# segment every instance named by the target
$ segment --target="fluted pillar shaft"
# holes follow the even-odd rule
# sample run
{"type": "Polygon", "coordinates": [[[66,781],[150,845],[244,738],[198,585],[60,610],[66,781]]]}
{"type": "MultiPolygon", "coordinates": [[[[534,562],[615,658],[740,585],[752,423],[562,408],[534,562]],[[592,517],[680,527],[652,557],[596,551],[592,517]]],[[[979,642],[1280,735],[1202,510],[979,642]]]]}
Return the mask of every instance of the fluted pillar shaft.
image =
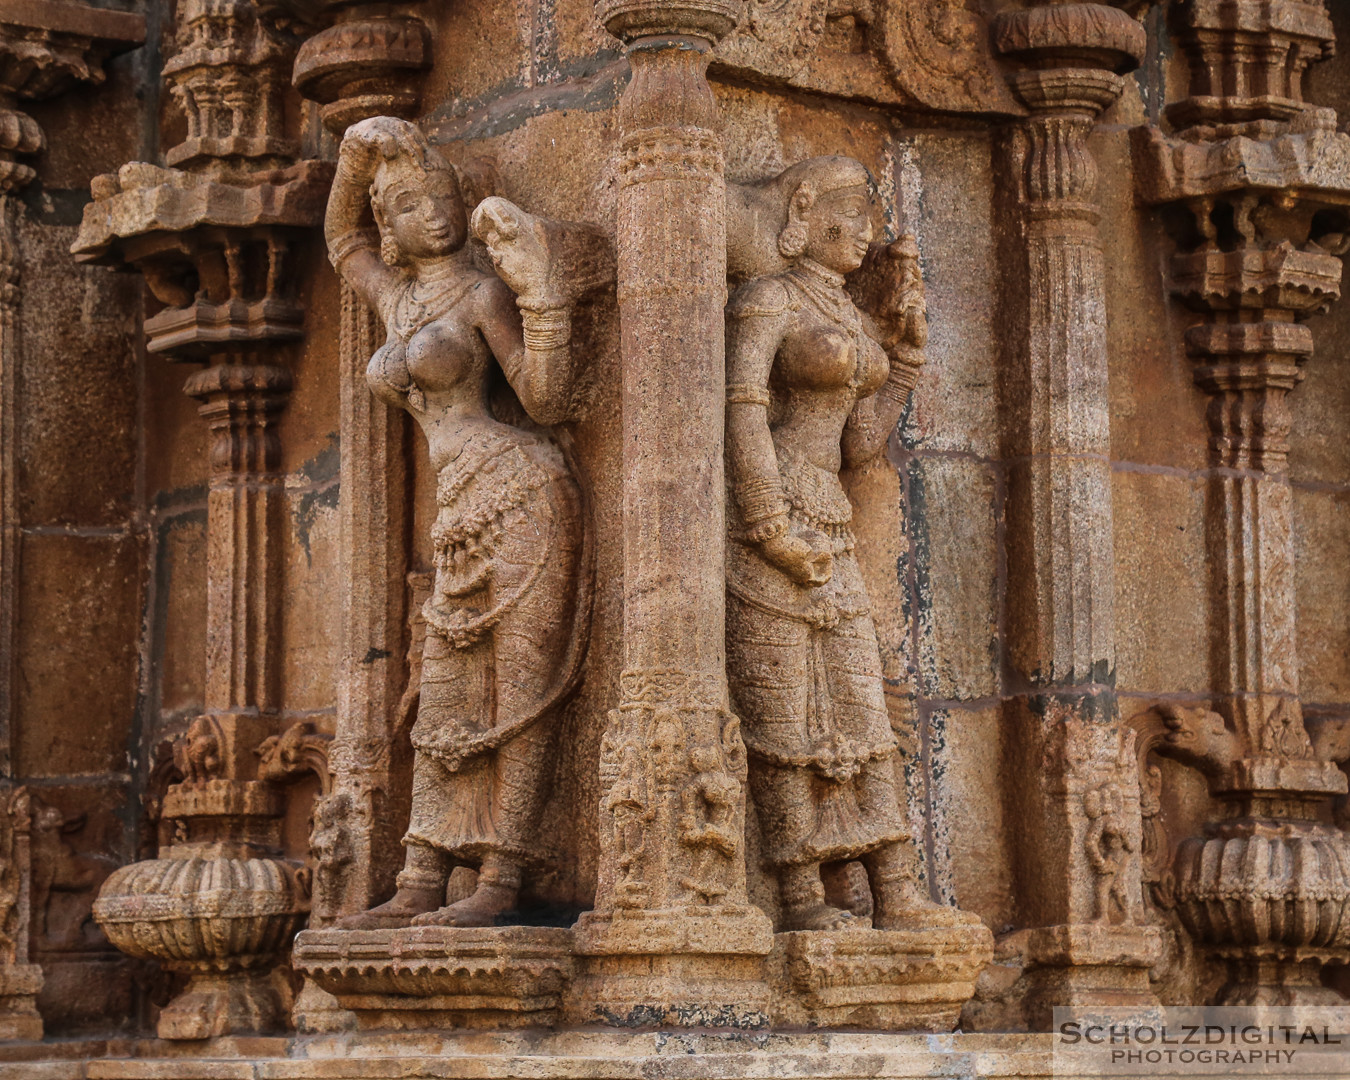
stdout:
{"type": "Polygon", "coordinates": [[[0,779],[12,776],[11,726],[13,710],[12,677],[15,661],[21,530],[17,493],[18,474],[17,411],[19,402],[18,285],[20,269],[15,228],[17,209],[12,187],[0,180],[0,278],[0,779]]]}
{"type": "Polygon", "coordinates": [[[1140,867],[1132,859],[1108,871],[1094,847],[1103,827],[1119,831],[1137,852],[1141,820],[1128,740],[1122,733],[1115,691],[1114,592],[1105,258],[1099,233],[1098,173],[1088,142],[1098,119],[1124,89],[1121,74],[1138,65],[1145,33],[1133,19],[1110,6],[1072,3],[1043,5],[1006,13],[996,21],[996,45],[1015,67],[1009,82],[1029,114],[1008,133],[1005,164],[1014,193],[1010,314],[1019,328],[1005,361],[1008,586],[1007,633],[1012,672],[1007,711],[1015,774],[1039,778],[1011,794],[1026,827],[1018,851],[1019,925],[1033,930],[1027,949],[1027,1017],[1032,1024],[1047,1023],[1050,1004],[1143,1003],[1148,1000],[1147,970],[1156,943],[1135,926],[1140,867]]]}
{"type": "Polygon", "coordinates": [[[291,386],[290,372],[275,366],[224,363],[207,368],[188,379],[184,392],[202,402],[199,411],[211,428],[209,455],[211,474],[208,501],[207,626],[205,709],[215,715],[274,712],[278,706],[281,528],[285,513],[283,480],[278,471],[279,447],[275,424],[291,386]]]}
{"type": "Polygon", "coordinates": [[[601,860],[596,908],[579,925],[579,948],[587,958],[586,1007],[594,1018],[685,1024],[754,1024],[762,1021],[767,998],[760,965],[772,942],[768,918],[747,902],[743,851],[745,751],[727,700],[724,630],[724,438],[726,258],[725,188],[720,120],[706,74],[710,45],[733,26],[737,5],[729,0],[692,4],[606,0],[598,5],[602,22],[626,42],[633,76],[621,102],[616,236],[623,373],[624,664],[618,706],[610,715],[602,749],[601,860]],[[683,810],[712,773],[738,793],[718,831],[734,839],[734,851],[712,850],[683,810]]]}

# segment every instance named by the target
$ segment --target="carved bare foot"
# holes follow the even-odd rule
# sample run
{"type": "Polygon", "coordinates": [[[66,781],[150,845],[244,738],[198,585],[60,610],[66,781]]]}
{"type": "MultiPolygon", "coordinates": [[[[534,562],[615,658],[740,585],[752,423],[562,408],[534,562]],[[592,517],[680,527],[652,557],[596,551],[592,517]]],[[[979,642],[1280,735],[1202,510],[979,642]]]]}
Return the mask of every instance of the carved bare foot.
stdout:
{"type": "Polygon", "coordinates": [[[874,893],[874,908],[872,926],[879,930],[912,930],[944,926],[955,926],[980,922],[978,917],[954,907],[933,901],[914,881],[904,881],[885,885],[874,893]]]}
{"type": "Polygon", "coordinates": [[[785,910],[783,919],[785,931],[843,930],[850,929],[866,929],[870,924],[867,918],[855,916],[851,912],[820,902],[785,910]]]}
{"type": "Polygon", "coordinates": [[[515,908],[517,900],[517,890],[509,887],[482,882],[469,897],[433,911],[419,915],[411,921],[415,926],[445,926],[478,927],[495,925],[497,917],[515,908]]]}
{"type": "Polygon", "coordinates": [[[442,890],[400,888],[389,901],[365,912],[347,916],[339,920],[336,925],[341,929],[360,930],[395,929],[410,925],[418,915],[436,910],[444,898],[442,890]]]}
{"type": "Polygon", "coordinates": [[[499,276],[519,297],[523,306],[540,309],[564,307],[565,299],[553,278],[545,223],[502,197],[490,197],[482,202],[473,213],[471,226],[474,233],[486,246],[499,276]]]}

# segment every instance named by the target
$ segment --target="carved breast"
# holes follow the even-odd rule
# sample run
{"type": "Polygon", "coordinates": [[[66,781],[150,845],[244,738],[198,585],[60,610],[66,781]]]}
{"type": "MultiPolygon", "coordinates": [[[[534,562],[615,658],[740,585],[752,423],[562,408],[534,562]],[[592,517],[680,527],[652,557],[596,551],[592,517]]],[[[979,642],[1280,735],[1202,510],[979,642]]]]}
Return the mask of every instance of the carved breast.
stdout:
{"type": "Polygon", "coordinates": [[[823,324],[816,324],[790,333],[782,344],[778,358],[778,374],[784,384],[794,389],[809,390],[828,390],[847,388],[854,379],[858,365],[857,349],[850,335],[838,328],[823,324]]]}
{"type": "Polygon", "coordinates": [[[484,377],[488,356],[474,328],[451,316],[431,322],[412,336],[406,348],[406,361],[409,373],[423,391],[434,392],[454,391],[467,383],[477,386],[484,377]]]}
{"type": "Polygon", "coordinates": [[[845,330],[824,322],[796,330],[785,339],[778,355],[776,376],[789,388],[808,391],[851,390],[858,397],[865,397],[875,392],[885,380],[889,368],[884,352],[869,339],[856,339],[845,330]]]}

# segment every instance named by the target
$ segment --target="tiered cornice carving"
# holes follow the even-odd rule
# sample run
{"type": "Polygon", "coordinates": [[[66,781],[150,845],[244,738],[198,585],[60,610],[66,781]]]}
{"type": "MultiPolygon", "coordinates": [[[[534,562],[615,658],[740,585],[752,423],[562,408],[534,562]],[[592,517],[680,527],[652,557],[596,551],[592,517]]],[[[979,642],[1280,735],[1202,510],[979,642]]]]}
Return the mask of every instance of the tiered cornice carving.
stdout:
{"type": "Polygon", "coordinates": [[[276,167],[294,158],[296,147],[283,133],[284,92],[287,82],[285,67],[295,47],[275,22],[264,18],[258,6],[233,0],[186,0],[179,14],[178,49],[162,69],[172,97],[187,118],[187,138],[164,155],[169,166],[197,166],[206,172],[225,172],[245,163],[247,168],[276,167]]]}
{"type": "Polygon", "coordinates": [[[1145,751],[1174,758],[1206,775],[1212,796],[1227,807],[1226,817],[1176,849],[1159,842],[1154,893],[1199,944],[1228,961],[1229,978],[1220,995],[1225,1003],[1319,1003],[1340,998],[1320,985],[1322,964],[1350,962],[1350,941],[1337,929],[1350,896],[1344,884],[1350,856],[1339,830],[1326,825],[1331,802],[1346,791],[1346,777],[1309,737],[1300,701],[1295,613],[1293,498],[1286,469],[1293,424],[1287,401],[1315,347],[1309,319],[1338,300],[1350,213],[1350,135],[1337,132],[1335,114],[1302,99],[1303,71],[1335,47],[1325,4],[1300,0],[1197,2],[1174,4],[1169,25],[1190,66],[1190,93],[1164,110],[1173,130],[1140,127],[1134,134],[1139,200],[1162,210],[1175,248],[1170,259],[1170,291],[1195,314],[1184,338],[1197,387],[1209,396],[1211,487],[1208,522],[1219,646],[1215,656],[1213,710],[1159,709],[1137,718],[1145,751]],[[1311,923],[1291,918],[1292,905],[1317,896],[1320,914],[1311,923]],[[1248,911],[1247,920],[1219,919],[1215,904],[1248,911]]]}

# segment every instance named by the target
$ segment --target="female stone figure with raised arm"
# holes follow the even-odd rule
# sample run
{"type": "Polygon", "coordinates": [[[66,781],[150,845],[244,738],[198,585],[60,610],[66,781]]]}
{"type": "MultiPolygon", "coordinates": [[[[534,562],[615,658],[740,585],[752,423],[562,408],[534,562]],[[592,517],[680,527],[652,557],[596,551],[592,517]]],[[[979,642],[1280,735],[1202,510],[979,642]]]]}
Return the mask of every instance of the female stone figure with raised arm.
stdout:
{"type": "Polygon", "coordinates": [[[465,246],[469,224],[456,174],[413,123],[381,116],[351,126],[343,141],[325,224],[330,257],[345,281],[382,316],[389,337],[368,364],[368,382],[377,397],[412,414],[427,438],[431,465],[438,472],[434,591],[424,608],[427,626],[414,745],[413,791],[404,865],[394,898],[339,925],[364,929],[416,924],[487,926],[516,906],[523,873],[538,857],[537,823],[547,792],[556,714],[578,674],[589,608],[581,494],[559,446],[544,432],[503,423],[489,409],[489,383],[498,365],[529,416],[540,425],[557,423],[568,413],[574,372],[568,308],[550,277],[543,224],[501,199],[488,199],[474,215],[473,228],[486,243],[503,280],[476,269],[465,246]],[[457,863],[479,868],[473,895],[444,907],[448,872],[457,863]]]}
{"type": "Polygon", "coordinates": [[[730,688],[750,755],[749,780],[761,827],[765,857],[778,879],[782,930],[840,929],[866,922],[827,901],[821,870],[861,859],[870,879],[875,929],[901,929],[964,920],[962,912],[932,904],[918,885],[911,837],[894,774],[895,739],[884,702],[881,660],[868,598],[853,551],[852,510],[839,473],[881,454],[915,383],[926,333],[922,286],[913,238],[871,247],[870,177],[861,163],[843,156],[810,159],[788,169],[773,185],[788,201],[777,243],[788,269],[749,280],[731,297],[727,320],[727,456],[729,479],[728,609],[727,640],[730,688]],[[844,277],[862,269],[849,286],[864,295],[875,319],[858,310],[844,277]]]}

